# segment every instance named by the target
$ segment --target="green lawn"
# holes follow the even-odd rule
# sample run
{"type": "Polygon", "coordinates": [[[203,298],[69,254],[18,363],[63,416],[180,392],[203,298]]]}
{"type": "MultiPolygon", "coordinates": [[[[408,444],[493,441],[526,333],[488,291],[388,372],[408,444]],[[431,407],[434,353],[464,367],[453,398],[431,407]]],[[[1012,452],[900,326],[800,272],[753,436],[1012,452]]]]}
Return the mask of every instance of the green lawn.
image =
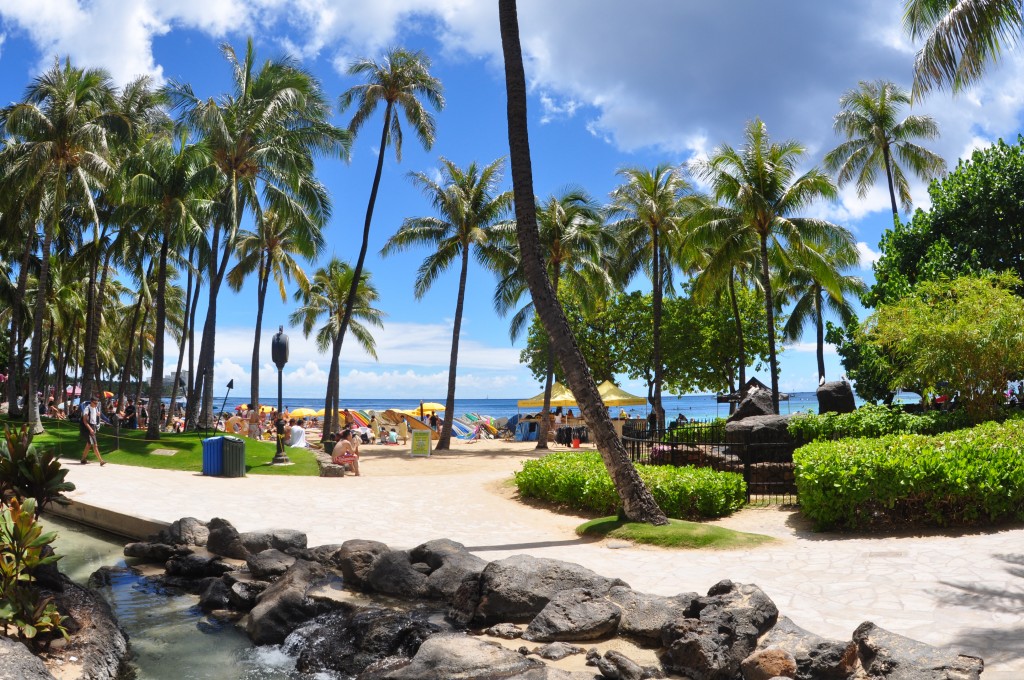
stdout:
{"type": "Polygon", "coordinates": [[[736,549],[749,548],[775,540],[770,536],[740,532],[716,526],[674,519],[670,519],[668,525],[663,526],[621,521],[616,515],[592,520],[581,525],[576,530],[577,535],[617,538],[634,542],[673,548],[710,549],[736,549]]]}
{"type": "MultiPolygon", "coordinates": [[[[105,426],[100,431],[99,442],[100,450],[105,460],[113,463],[160,469],[182,470],[200,472],[202,468],[202,435],[194,433],[174,434],[162,434],[160,441],[145,441],[145,430],[121,430],[119,446],[116,450],[113,427],[105,426]],[[156,449],[175,450],[175,455],[153,455],[156,449]]],[[[274,466],[270,464],[275,452],[275,444],[266,442],[257,442],[243,437],[246,444],[247,473],[298,476],[318,476],[319,472],[313,452],[305,449],[288,447],[287,453],[294,466],[274,466]]],[[[47,431],[33,439],[37,447],[54,447],[67,464],[79,461],[83,447],[77,424],[46,419],[43,424],[47,431]]],[[[5,418],[0,423],[20,428],[21,422],[12,423],[5,418]]],[[[94,465],[96,459],[89,457],[94,465]]]]}

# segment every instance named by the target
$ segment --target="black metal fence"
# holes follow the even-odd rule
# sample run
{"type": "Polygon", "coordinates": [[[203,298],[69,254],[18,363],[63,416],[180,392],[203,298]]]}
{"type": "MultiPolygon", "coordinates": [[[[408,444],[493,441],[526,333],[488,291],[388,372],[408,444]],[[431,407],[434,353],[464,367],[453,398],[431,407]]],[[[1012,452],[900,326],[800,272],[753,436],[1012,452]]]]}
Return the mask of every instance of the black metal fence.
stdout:
{"type": "Polygon", "coordinates": [[[666,429],[651,428],[646,421],[633,421],[623,424],[623,443],[634,464],[704,467],[742,474],[746,484],[748,502],[754,504],[795,504],[797,500],[792,454],[796,447],[794,443],[780,443],[766,433],[747,432],[727,434],[724,420],[704,422],[692,421],[682,426],[666,429]]]}

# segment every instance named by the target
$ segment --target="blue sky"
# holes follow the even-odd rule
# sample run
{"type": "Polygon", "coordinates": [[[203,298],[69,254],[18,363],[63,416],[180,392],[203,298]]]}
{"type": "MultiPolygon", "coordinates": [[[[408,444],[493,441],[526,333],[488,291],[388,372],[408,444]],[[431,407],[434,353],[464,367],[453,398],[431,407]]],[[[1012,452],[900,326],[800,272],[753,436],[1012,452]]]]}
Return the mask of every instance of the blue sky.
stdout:
{"type": "MultiPolygon", "coordinates": [[[[774,139],[797,138],[809,148],[808,168],[837,143],[830,127],[840,94],[862,80],[886,78],[909,86],[915,48],[900,31],[899,3],[888,0],[854,0],[844,3],[791,0],[783,4],[744,0],[717,3],[615,2],[608,0],[519,1],[527,69],[535,191],[542,198],[568,185],[580,185],[601,201],[616,186],[619,167],[686,162],[725,142],[738,145],[745,121],[761,116],[774,139]]],[[[57,56],[69,55],[77,65],[105,67],[120,84],[138,74],[190,82],[200,96],[216,96],[230,87],[230,72],[217,47],[225,40],[240,48],[251,34],[261,57],[290,53],[303,61],[333,98],[357,82],[343,74],[353,56],[376,56],[393,44],[425,51],[434,61],[432,72],[444,83],[447,106],[437,117],[437,141],[428,153],[408,134],[400,165],[391,152],[386,158],[367,262],[388,317],[377,338],[379,363],[349,345],[342,352],[343,397],[439,397],[444,395],[458,272],[445,274],[419,302],[412,295],[415,271],[426,252],[412,251],[382,259],[376,253],[405,217],[431,214],[428,203],[406,178],[408,171],[433,172],[442,156],[462,165],[488,162],[507,154],[504,88],[495,2],[473,0],[123,0],[0,0],[0,103],[18,100],[30,78],[57,56]]],[[[999,137],[1015,138],[1024,104],[1024,60],[1013,54],[976,89],[956,98],[940,92],[914,108],[937,118],[943,137],[929,145],[955,167],[958,158],[999,137]]],[[[492,274],[472,266],[462,334],[457,396],[468,398],[529,396],[540,388],[517,359],[522,343],[509,342],[506,322],[491,309],[492,274]]],[[[323,260],[333,255],[355,261],[382,123],[379,113],[355,140],[351,162],[322,161],[317,172],[335,201],[323,260]]],[[[238,294],[224,290],[218,307],[217,382],[248,383],[256,286],[247,286],[238,294]]],[[[837,204],[815,206],[811,211],[852,229],[864,255],[862,275],[870,282],[870,264],[889,218],[888,196],[881,184],[862,200],[849,188],[837,204]]],[[[286,391],[295,397],[322,395],[329,359],[291,328],[292,357],[285,374],[286,391]]],[[[785,350],[781,360],[781,386],[790,391],[813,389],[817,382],[812,337],[785,350]]],[[[263,393],[272,392],[269,338],[294,305],[271,299],[265,315],[263,393]]],[[[825,357],[830,378],[843,372],[833,352],[825,357]]],[[[912,186],[916,206],[927,206],[925,187],[912,186]]]]}

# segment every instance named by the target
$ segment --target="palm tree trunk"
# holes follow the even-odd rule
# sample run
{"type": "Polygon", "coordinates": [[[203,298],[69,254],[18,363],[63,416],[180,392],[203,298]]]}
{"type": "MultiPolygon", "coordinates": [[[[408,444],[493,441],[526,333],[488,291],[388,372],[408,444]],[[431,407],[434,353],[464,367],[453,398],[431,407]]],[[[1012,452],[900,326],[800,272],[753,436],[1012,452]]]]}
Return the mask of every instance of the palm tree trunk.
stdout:
{"type": "Polygon", "coordinates": [[[540,253],[528,135],[526,88],[515,0],[499,0],[499,14],[506,78],[508,131],[518,238],[524,272],[537,311],[555,349],[569,385],[593,433],[600,452],[622,502],[624,515],[631,520],[659,525],[667,524],[667,519],[638,475],[616,433],[560,305],[551,288],[540,253]]]}
{"type": "Polygon", "coordinates": [[[44,432],[38,408],[38,399],[37,394],[39,373],[42,368],[42,340],[43,320],[46,308],[46,291],[49,284],[49,264],[50,248],[58,217],[56,202],[51,207],[53,224],[44,227],[44,233],[42,242],[40,267],[35,305],[35,314],[33,325],[31,359],[28,374],[28,389],[27,400],[29,429],[35,436],[44,432]]]}
{"type": "MultiPolygon", "coordinates": [[[[167,259],[170,235],[169,228],[163,234],[159,258],[157,280],[156,326],[155,330],[150,387],[150,404],[160,402],[162,398],[163,386],[164,351],[164,333],[166,321],[166,304],[165,297],[166,287],[167,259]]],[[[160,440],[160,425],[159,418],[149,420],[145,440],[160,440]]]]}
{"type": "Polygon", "coordinates": [[[883,147],[883,155],[885,164],[888,187],[891,201],[891,206],[894,224],[898,221],[899,216],[891,167],[890,151],[888,145],[883,147]]]}
{"type": "Polygon", "coordinates": [[[767,241],[767,234],[760,234],[761,275],[765,301],[769,347],[769,358],[771,377],[772,401],[773,410],[774,414],[779,414],[779,398],[778,375],[775,333],[774,301],[768,264],[767,241]]]}
{"type": "Polygon", "coordinates": [[[258,283],[257,314],[255,324],[253,349],[251,365],[250,405],[259,405],[259,379],[261,332],[265,301],[268,286],[270,270],[269,264],[263,260],[267,254],[262,254],[260,263],[258,283]]]}
{"type": "Polygon", "coordinates": [[[652,404],[656,416],[659,430],[664,428],[664,411],[661,398],[663,374],[661,343],[662,295],[662,266],[660,246],[660,228],[656,224],[652,230],[653,265],[652,269],[653,303],[653,349],[652,354],[654,378],[654,388],[652,404]]]}
{"type": "Polygon", "coordinates": [[[338,430],[337,423],[337,395],[339,388],[339,369],[341,345],[340,333],[334,336],[332,343],[331,364],[329,369],[327,391],[325,399],[325,412],[323,424],[323,432],[325,436],[338,430]]]}
{"type": "MultiPolygon", "coordinates": [[[[138,343],[139,347],[138,356],[138,370],[134,396],[134,402],[138,402],[141,397],[145,355],[144,347],[146,331],[146,326],[148,319],[149,309],[147,306],[143,311],[139,332],[138,343]]],[[[121,407],[123,402],[119,400],[118,407],[121,407]]],[[[154,348],[155,346],[155,338],[154,340],[154,348]]]]}
{"type": "Polygon", "coordinates": [[[747,362],[745,350],[742,320],[739,311],[734,282],[734,269],[731,269],[728,283],[731,303],[735,321],[737,336],[738,347],[739,383],[739,389],[743,389],[743,387],[746,383],[746,366],[747,362]]]}
{"type": "Polygon", "coordinates": [[[28,269],[34,247],[35,235],[33,230],[32,243],[26,246],[22,255],[17,286],[15,293],[12,311],[11,332],[11,341],[6,390],[6,397],[8,404],[8,414],[11,419],[21,418],[22,413],[17,403],[19,378],[24,357],[23,350],[24,341],[22,312],[24,307],[28,280],[28,269]]]}
{"type": "MultiPolygon", "coordinates": [[[[548,442],[551,425],[550,409],[551,405],[551,394],[553,386],[553,374],[554,358],[553,349],[549,341],[547,350],[544,401],[541,422],[541,430],[538,434],[538,442],[535,449],[548,450],[548,442]]],[[[551,279],[553,292],[557,300],[558,288],[560,276],[560,268],[557,263],[551,279]]]]}
{"type": "MultiPolygon", "coordinates": [[[[189,267],[187,275],[187,284],[185,298],[185,313],[183,318],[184,324],[179,345],[178,357],[170,400],[171,405],[175,404],[179,390],[184,359],[186,342],[191,343],[192,331],[192,324],[194,320],[195,307],[198,301],[198,282],[197,280],[195,293],[193,297],[193,274],[189,267]]],[[[173,419],[173,411],[168,409],[167,419],[162,426],[169,428],[173,419]]],[[[150,418],[159,422],[159,403],[155,413],[148,409],[150,418]]],[[[190,246],[189,259],[190,263],[195,249],[190,246]]],[[[155,402],[150,401],[151,408],[155,402]]]]}
{"type": "MultiPolygon", "coordinates": [[[[195,317],[202,286],[201,268],[197,268],[195,278],[195,289],[193,295],[192,305],[189,314],[188,347],[188,359],[189,365],[186,398],[186,404],[195,404],[195,326],[195,317]]],[[[168,426],[172,421],[172,410],[168,409],[168,426]]],[[[191,413],[191,408],[186,408],[187,413],[191,413]]]]}
{"type": "MultiPolygon", "coordinates": [[[[338,334],[339,346],[339,353],[352,317],[365,259],[373,213],[382,173],[383,160],[387,146],[388,134],[393,107],[393,103],[389,101],[385,110],[383,127],[374,179],[365,215],[361,246],[355,267],[338,334]]],[[[332,406],[328,403],[326,408],[329,413],[332,406]]],[[[333,407],[337,409],[337,400],[333,407]]]]}
{"type": "Polygon", "coordinates": [[[815,284],[814,289],[815,298],[814,299],[816,331],[816,347],[819,377],[819,384],[825,377],[824,350],[824,331],[821,296],[821,287],[815,284]]]}
{"type": "Polygon", "coordinates": [[[454,418],[457,362],[466,285],[469,259],[469,244],[465,243],[462,249],[462,259],[458,294],[454,320],[448,379],[448,387],[446,399],[446,408],[439,440],[436,447],[437,450],[450,450],[451,431],[454,418]]]}

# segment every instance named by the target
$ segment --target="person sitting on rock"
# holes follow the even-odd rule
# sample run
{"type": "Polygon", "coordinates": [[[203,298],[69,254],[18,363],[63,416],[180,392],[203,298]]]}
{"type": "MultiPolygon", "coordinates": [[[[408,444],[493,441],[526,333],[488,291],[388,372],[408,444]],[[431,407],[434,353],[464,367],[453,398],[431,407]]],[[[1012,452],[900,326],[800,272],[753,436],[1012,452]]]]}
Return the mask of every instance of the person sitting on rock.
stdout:
{"type": "Polygon", "coordinates": [[[344,467],[346,466],[350,467],[356,476],[360,476],[359,467],[359,459],[358,450],[353,443],[353,435],[351,429],[346,429],[341,432],[339,440],[335,445],[332,452],[332,462],[337,465],[344,467]]]}

